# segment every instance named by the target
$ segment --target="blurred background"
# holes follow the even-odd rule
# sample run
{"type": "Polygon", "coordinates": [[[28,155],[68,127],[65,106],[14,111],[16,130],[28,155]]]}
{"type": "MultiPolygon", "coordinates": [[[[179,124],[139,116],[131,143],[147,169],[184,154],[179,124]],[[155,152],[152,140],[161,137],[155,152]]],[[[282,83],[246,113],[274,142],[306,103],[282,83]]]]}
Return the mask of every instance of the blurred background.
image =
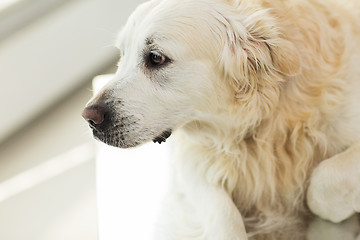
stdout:
{"type": "MultiPolygon", "coordinates": [[[[144,0],[0,0],[0,189],[0,240],[60,240],[99,239],[99,214],[96,190],[98,183],[96,176],[97,169],[95,145],[87,125],[80,115],[83,108],[92,95],[91,81],[95,75],[114,72],[119,53],[113,46],[118,32],[135,7],[144,0]]],[[[107,239],[120,239],[110,234],[107,239]]],[[[111,213],[111,208],[102,212],[111,213]]]]}
{"type": "MultiPolygon", "coordinates": [[[[151,239],[156,221],[169,181],[169,143],[160,145],[150,144],[134,149],[124,150],[112,148],[94,141],[86,123],[81,117],[81,111],[92,95],[92,80],[96,76],[115,72],[115,67],[118,60],[118,51],[113,47],[119,30],[136,6],[145,0],[0,0],[0,240],[128,240],[151,239]]],[[[348,239],[342,231],[334,232],[340,225],[330,224],[319,220],[317,225],[326,225],[324,232],[334,239],[348,239]]],[[[108,81],[106,76],[98,78],[100,86],[108,81]]],[[[316,237],[319,231],[315,228],[311,230],[316,237]]]]}

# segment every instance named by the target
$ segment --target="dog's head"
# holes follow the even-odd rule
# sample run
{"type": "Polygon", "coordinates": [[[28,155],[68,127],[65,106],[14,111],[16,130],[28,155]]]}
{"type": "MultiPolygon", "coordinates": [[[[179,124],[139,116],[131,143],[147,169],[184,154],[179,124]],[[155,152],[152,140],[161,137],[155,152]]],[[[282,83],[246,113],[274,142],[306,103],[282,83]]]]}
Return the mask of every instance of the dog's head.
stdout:
{"type": "MultiPolygon", "coordinates": [[[[152,140],[160,143],[170,136],[172,130],[192,121],[213,121],[210,119],[219,119],[230,126],[232,122],[231,115],[241,115],[245,118],[259,118],[276,103],[279,93],[279,85],[282,80],[282,76],[296,74],[299,70],[299,59],[295,48],[291,43],[281,38],[267,12],[245,6],[224,0],[153,0],[138,7],[120,33],[117,46],[120,50],[121,56],[115,76],[88,104],[83,113],[83,117],[89,122],[95,137],[110,145],[118,147],[132,147],[152,140]]],[[[233,121],[239,121],[237,116],[233,121]]]]}

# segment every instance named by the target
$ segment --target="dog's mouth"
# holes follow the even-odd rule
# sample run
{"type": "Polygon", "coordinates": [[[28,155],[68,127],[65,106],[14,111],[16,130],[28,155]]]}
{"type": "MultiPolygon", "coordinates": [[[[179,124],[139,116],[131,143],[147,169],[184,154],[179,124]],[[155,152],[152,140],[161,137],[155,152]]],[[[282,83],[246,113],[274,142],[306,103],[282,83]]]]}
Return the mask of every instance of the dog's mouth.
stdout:
{"type": "Polygon", "coordinates": [[[153,139],[154,144],[155,143],[157,143],[161,144],[162,142],[166,142],[167,139],[171,136],[172,132],[172,130],[171,129],[167,129],[158,136],[153,139]]]}
{"type": "MultiPolygon", "coordinates": [[[[132,137],[128,132],[127,134],[122,132],[123,131],[107,131],[103,132],[96,129],[92,128],[94,138],[106,144],[114,147],[125,148],[135,147],[142,144],[146,142],[146,139],[139,139],[132,137]]],[[[158,143],[160,144],[164,142],[170,137],[172,133],[172,129],[168,129],[164,131],[159,135],[152,139],[153,143],[158,143]]]]}

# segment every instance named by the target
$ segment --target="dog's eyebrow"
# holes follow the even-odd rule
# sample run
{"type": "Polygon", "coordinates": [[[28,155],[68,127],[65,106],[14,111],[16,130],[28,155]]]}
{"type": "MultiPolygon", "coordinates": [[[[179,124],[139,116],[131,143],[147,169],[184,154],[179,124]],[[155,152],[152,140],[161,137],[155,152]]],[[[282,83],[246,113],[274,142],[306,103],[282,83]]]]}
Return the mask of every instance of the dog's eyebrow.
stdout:
{"type": "Polygon", "coordinates": [[[149,38],[146,38],[145,42],[147,46],[148,44],[148,46],[153,44],[154,42],[154,38],[152,37],[147,37],[149,38]]]}

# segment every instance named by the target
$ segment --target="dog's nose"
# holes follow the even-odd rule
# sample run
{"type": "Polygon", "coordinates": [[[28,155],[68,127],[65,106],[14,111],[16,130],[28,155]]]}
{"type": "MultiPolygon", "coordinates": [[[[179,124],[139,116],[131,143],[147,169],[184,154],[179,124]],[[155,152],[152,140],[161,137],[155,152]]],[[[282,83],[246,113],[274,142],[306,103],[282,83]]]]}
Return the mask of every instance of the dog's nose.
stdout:
{"type": "Polygon", "coordinates": [[[92,105],[85,108],[82,113],[82,117],[92,126],[95,127],[101,124],[105,121],[105,119],[107,112],[107,108],[103,106],[99,105],[92,105]]]}

